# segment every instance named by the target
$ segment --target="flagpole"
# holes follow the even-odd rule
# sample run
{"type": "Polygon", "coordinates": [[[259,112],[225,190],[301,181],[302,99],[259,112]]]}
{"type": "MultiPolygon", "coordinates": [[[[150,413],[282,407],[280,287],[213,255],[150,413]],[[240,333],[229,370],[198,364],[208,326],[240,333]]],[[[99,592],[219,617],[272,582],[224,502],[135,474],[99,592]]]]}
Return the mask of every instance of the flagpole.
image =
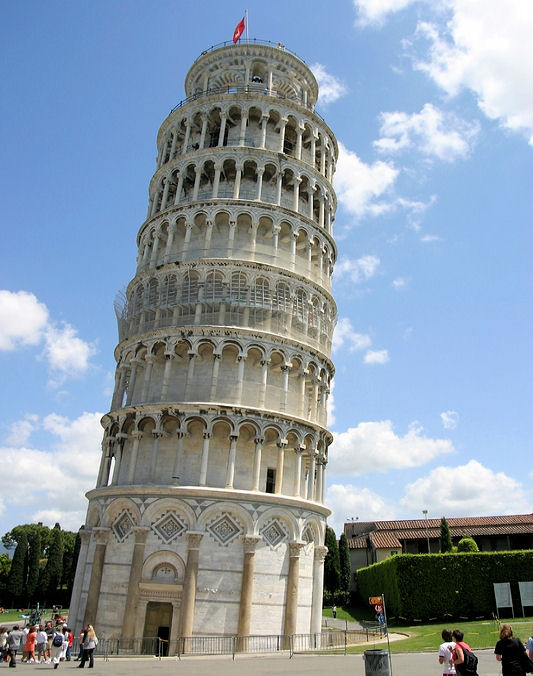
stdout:
{"type": "Polygon", "coordinates": [[[247,44],[248,42],[248,21],[249,23],[248,16],[248,9],[245,9],[245,21],[246,39],[247,44]]]}

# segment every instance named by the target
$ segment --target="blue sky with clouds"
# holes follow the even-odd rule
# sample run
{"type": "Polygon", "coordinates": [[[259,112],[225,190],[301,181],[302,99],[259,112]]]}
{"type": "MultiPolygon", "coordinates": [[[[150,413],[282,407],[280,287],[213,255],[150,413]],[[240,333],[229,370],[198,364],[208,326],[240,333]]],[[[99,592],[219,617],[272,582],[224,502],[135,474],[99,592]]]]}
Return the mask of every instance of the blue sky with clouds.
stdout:
{"type": "MultiPolygon", "coordinates": [[[[338,533],[346,519],[418,518],[426,508],[430,517],[532,512],[532,360],[533,72],[533,3],[523,0],[362,0],[328,3],[311,0],[298,10],[294,3],[275,1],[249,5],[249,36],[281,42],[311,65],[322,89],[318,110],[336,134],[340,150],[335,182],[339,206],[334,226],[339,252],[334,282],[338,311],[334,356],[336,372],[329,420],[335,437],[328,467],[327,501],[333,512],[330,522],[338,533]]],[[[112,301],[134,274],[136,234],[146,215],[149,181],[155,168],[157,129],[168,113],[184,96],[183,79],[193,60],[206,48],[229,39],[245,8],[236,2],[198,4],[163,0],[70,1],[4,3],[0,45],[2,94],[0,180],[3,246],[0,252],[0,455],[2,459],[0,535],[17,523],[38,520],[76,530],[85,519],[85,492],[94,486],[102,436],[99,419],[109,408],[114,378],[114,348],[118,339],[112,301]]]]}

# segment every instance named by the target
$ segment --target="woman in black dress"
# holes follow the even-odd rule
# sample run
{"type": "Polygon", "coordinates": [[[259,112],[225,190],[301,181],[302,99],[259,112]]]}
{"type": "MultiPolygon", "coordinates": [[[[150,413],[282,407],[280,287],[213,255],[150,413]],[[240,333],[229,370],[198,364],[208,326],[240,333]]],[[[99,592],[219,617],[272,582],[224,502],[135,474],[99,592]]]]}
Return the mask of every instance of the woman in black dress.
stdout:
{"type": "Polygon", "coordinates": [[[500,639],[496,644],[494,652],[497,660],[502,662],[502,676],[525,676],[526,672],[523,666],[523,661],[525,653],[525,648],[522,642],[517,638],[513,637],[512,628],[510,624],[502,624],[499,633],[500,639]]]}

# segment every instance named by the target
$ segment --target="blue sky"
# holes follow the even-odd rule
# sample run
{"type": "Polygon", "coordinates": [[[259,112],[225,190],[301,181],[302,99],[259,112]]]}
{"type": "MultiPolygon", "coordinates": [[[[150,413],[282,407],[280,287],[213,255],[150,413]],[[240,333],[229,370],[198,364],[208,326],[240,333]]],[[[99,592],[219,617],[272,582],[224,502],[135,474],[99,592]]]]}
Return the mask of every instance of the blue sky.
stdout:
{"type": "MultiPolygon", "coordinates": [[[[302,11],[292,3],[274,1],[249,5],[249,36],[283,43],[312,66],[322,90],[317,109],[336,134],[341,149],[335,181],[339,205],[334,226],[339,252],[335,280],[338,319],[333,356],[336,370],[329,425],[335,436],[328,467],[327,500],[337,534],[347,519],[422,518],[423,508],[431,517],[532,512],[532,360],[533,73],[533,4],[526,0],[364,0],[327,3],[309,0],[302,11]]],[[[156,133],[165,116],[184,96],[183,81],[190,64],[203,50],[230,38],[246,7],[235,2],[198,4],[166,0],[21,1],[4,4],[1,30],[1,189],[3,247],[0,252],[0,334],[2,490],[0,494],[0,535],[16,524],[38,520],[76,530],[85,519],[85,492],[94,486],[102,436],[99,419],[109,408],[113,385],[117,336],[112,300],[134,275],[136,234],[146,215],[148,183],[155,168],[156,133]]]]}

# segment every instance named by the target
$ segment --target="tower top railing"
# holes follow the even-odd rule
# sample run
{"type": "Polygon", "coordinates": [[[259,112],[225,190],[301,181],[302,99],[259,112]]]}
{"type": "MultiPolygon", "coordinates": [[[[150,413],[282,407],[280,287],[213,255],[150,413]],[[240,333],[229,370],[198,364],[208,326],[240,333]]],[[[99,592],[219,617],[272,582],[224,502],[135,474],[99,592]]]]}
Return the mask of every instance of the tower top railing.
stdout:
{"type": "Polygon", "coordinates": [[[295,57],[308,67],[305,60],[303,59],[297,54],[291,50],[286,48],[284,44],[280,42],[276,42],[254,38],[250,38],[250,39],[234,44],[232,40],[219,43],[211,46],[202,52],[199,57],[196,58],[191,67],[204,56],[210,52],[223,47],[229,46],[233,47],[249,45],[263,45],[281,49],[295,57]]]}

